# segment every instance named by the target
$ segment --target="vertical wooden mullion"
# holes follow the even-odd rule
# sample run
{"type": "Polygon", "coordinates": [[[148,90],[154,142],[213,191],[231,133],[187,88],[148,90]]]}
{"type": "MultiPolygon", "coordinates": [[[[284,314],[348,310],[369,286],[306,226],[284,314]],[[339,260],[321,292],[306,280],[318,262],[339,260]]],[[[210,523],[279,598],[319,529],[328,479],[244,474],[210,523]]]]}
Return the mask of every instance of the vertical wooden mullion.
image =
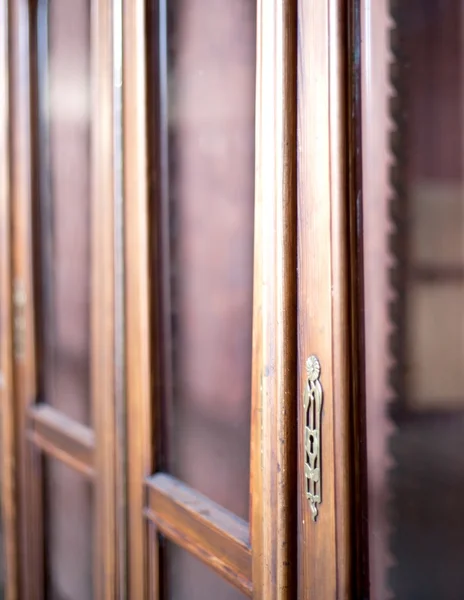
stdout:
{"type": "Polygon", "coordinates": [[[294,450],[296,441],[296,149],[296,1],[257,0],[257,59],[255,241],[254,278],[251,475],[251,530],[253,597],[262,600],[294,598],[296,589],[295,515],[296,489],[296,459],[294,450]]]}
{"type": "Polygon", "coordinates": [[[92,189],[92,235],[91,240],[92,298],[92,361],[91,365],[92,381],[92,409],[96,443],[95,458],[96,475],[95,479],[94,536],[94,592],[95,598],[113,600],[119,597],[117,551],[120,533],[117,520],[116,486],[115,385],[114,356],[115,349],[114,304],[114,172],[113,159],[114,153],[113,124],[113,89],[112,0],[93,0],[91,13],[92,106],[92,189]]]}
{"type": "Polygon", "coordinates": [[[27,438],[28,409],[37,399],[36,354],[36,345],[34,321],[33,266],[32,214],[33,192],[32,127],[36,125],[32,118],[33,111],[31,85],[30,10],[34,4],[24,0],[11,0],[11,45],[10,80],[11,84],[10,103],[11,133],[10,141],[11,155],[12,243],[13,298],[17,308],[13,307],[14,343],[13,378],[17,443],[18,523],[19,544],[20,548],[19,583],[20,597],[40,600],[44,594],[44,561],[41,457],[38,451],[33,448],[27,438]]]}
{"type": "Polygon", "coordinates": [[[127,416],[128,552],[128,594],[130,598],[158,598],[158,546],[156,535],[150,536],[150,547],[148,543],[148,526],[143,515],[146,497],[144,486],[145,479],[154,469],[153,413],[151,403],[151,354],[150,341],[151,323],[149,306],[150,294],[150,278],[149,260],[150,254],[149,233],[147,101],[147,2],[143,0],[123,0],[123,87],[125,227],[126,348],[127,416]]]}
{"type": "Polygon", "coordinates": [[[9,2],[1,2],[0,7],[0,97],[2,101],[0,105],[0,403],[1,477],[0,482],[2,533],[2,555],[4,563],[4,595],[6,600],[14,600],[18,597],[17,582],[17,541],[16,537],[17,517],[15,498],[15,445],[12,362],[12,313],[11,242],[11,211],[9,177],[9,50],[9,2]]]}
{"type": "Polygon", "coordinates": [[[352,559],[352,491],[354,487],[351,429],[357,401],[355,394],[357,377],[352,336],[354,308],[351,295],[351,278],[356,257],[351,232],[356,206],[356,197],[351,205],[348,157],[349,121],[352,117],[349,99],[347,66],[352,55],[348,51],[348,3],[342,0],[311,4],[299,0],[298,91],[298,363],[299,373],[298,402],[299,422],[298,465],[299,503],[298,517],[299,563],[298,576],[299,596],[329,599],[352,598],[354,575],[352,559]],[[307,377],[304,367],[306,358],[316,354],[321,366],[321,383],[323,390],[323,405],[321,429],[321,473],[322,501],[316,523],[312,520],[309,502],[306,497],[304,431],[305,417],[302,400],[307,377]]]}

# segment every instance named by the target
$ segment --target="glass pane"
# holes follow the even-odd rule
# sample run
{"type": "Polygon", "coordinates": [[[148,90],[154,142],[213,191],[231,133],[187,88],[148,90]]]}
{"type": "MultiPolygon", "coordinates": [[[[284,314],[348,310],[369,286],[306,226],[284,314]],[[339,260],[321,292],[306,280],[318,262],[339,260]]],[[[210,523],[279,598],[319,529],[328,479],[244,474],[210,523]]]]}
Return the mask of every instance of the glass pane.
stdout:
{"type": "Polygon", "coordinates": [[[370,569],[373,598],[463,599],[464,595],[464,511],[464,231],[464,3],[459,0],[411,0],[403,2],[365,0],[365,29],[365,76],[363,137],[366,352],[370,569]]]}
{"type": "Polygon", "coordinates": [[[249,0],[176,0],[168,3],[168,122],[170,265],[170,320],[172,340],[172,392],[170,436],[168,450],[171,472],[205,495],[248,520],[252,317],[254,186],[254,138],[256,5],[249,0]]]}
{"type": "Polygon", "coordinates": [[[173,543],[167,542],[168,571],[167,576],[167,597],[171,600],[207,600],[211,599],[232,600],[243,600],[247,597],[196,558],[173,543]]]}
{"type": "Polygon", "coordinates": [[[48,600],[76,600],[91,599],[93,595],[92,586],[93,540],[92,530],[93,526],[92,513],[93,499],[91,483],[81,475],[60,462],[47,459],[46,466],[47,487],[46,492],[46,556],[48,565],[47,596],[48,600]]]}
{"type": "Polygon", "coordinates": [[[44,349],[44,400],[71,417],[88,425],[90,418],[89,392],[90,312],[90,110],[90,0],[41,0],[38,13],[40,144],[40,243],[42,259],[42,275],[39,282],[44,310],[41,324],[44,349]]]}

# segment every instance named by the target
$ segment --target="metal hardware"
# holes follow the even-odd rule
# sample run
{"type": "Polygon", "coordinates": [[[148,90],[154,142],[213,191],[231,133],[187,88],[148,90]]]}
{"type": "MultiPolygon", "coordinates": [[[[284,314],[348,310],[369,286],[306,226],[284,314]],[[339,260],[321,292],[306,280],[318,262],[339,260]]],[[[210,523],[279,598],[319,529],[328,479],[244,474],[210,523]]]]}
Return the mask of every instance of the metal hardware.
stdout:
{"type": "Polygon", "coordinates": [[[304,393],[304,413],[305,417],[304,424],[305,431],[304,440],[304,467],[306,487],[306,496],[309,501],[312,514],[312,520],[316,521],[318,514],[318,507],[322,500],[321,491],[321,461],[320,450],[321,428],[321,413],[323,397],[322,387],[319,379],[321,371],[320,364],[316,356],[312,355],[306,360],[306,366],[307,378],[304,393]]]}
{"type": "Polygon", "coordinates": [[[14,319],[13,326],[13,333],[14,355],[16,359],[24,359],[26,342],[26,317],[25,313],[26,303],[26,293],[22,282],[16,281],[14,285],[13,296],[14,319]]]}

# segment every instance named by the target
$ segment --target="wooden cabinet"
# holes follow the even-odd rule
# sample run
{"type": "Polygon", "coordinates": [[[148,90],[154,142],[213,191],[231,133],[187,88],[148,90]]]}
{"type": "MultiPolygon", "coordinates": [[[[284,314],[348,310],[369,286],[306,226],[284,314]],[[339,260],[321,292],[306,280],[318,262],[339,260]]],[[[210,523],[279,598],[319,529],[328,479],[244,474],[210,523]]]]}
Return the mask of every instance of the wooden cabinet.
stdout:
{"type": "Polygon", "coordinates": [[[0,299],[2,532],[5,598],[12,599],[216,598],[270,600],[360,598],[365,549],[362,524],[364,447],[362,366],[359,203],[360,175],[358,103],[358,13],[341,0],[315,3],[293,0],[4,0],[0,8],[0,174],[0,299]]]}

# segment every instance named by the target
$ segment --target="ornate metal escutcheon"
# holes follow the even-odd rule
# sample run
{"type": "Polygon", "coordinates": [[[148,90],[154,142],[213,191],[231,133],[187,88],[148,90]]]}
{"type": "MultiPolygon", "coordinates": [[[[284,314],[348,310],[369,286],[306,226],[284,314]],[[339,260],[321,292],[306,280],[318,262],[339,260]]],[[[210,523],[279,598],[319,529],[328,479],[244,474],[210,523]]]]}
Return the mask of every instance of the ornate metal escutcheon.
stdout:
{"type": "Polygon", "coordinates": [[[316,356],[312,355],[306,360],[306,371],[307,377],[304,392],[304,465],[306,488],[306,496],[309,501],[312,514],[312,520],[316,521],[318,514],[318,508],[321,503],[321,458],[320,453],[321,423],[321,413],[323,397],[322,387],[320,382],[321,366],[316,356]]]}

